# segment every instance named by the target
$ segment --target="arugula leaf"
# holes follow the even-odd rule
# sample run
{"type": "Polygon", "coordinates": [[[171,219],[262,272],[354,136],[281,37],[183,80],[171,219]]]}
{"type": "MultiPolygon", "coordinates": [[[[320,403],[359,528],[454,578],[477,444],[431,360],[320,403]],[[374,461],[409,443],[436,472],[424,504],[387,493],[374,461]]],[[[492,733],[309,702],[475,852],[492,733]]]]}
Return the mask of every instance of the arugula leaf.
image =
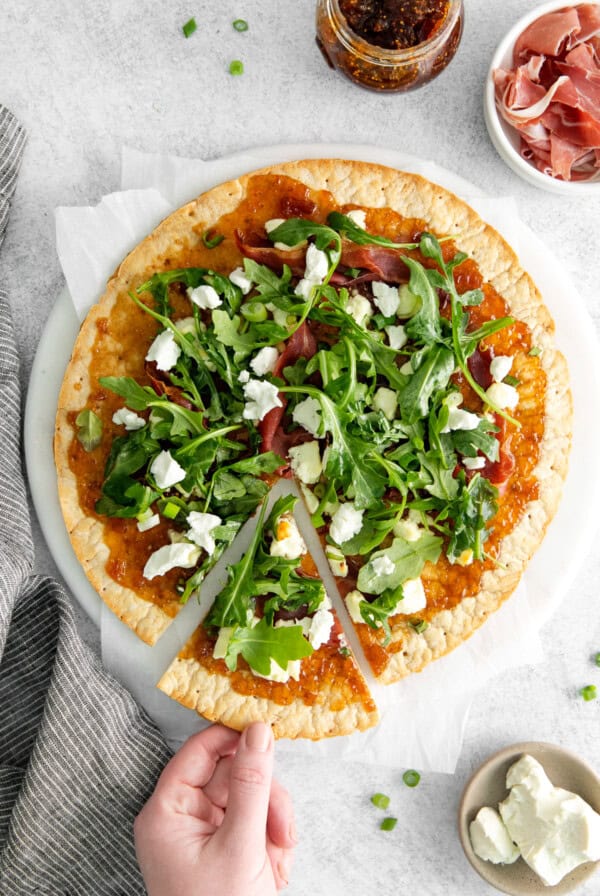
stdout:
{"type": "Polygon", "coordinates": [[[219,627],[235,625],[245,626],[247,621],[247,612],[250,607],[250,600],[255,592],[255,585],[253,575],[254,560],[263,536],[263,524],[266,511],[266,503],[263,503],[252,539],[248,548],[241,560],[229,567],[227,584],[217,596],[205,621],[206,625],[219,627]]]}
{"type": "Polygon", "coordinates": [[[418,310],[405,325],[405,330],[408,337],[416,342],[427,345],[434,342],[439,342],[442,336],[438,297],[431,283],[431,272],[427,271],[420,263],[408,256],[404,260],[410,271],[409,290],[421,299],[421,306],[418,310]]]}
{"type": "Polygon", "coordinates": [[[77,415],[75,422],[78,428],[77,435],[78,440],[86,452],[91,452],[100,444],[102,437],[102,422],[98,416],[90,409],[85,409],[77,415]]]}
{"type": "Polygon", "coordinates": [[[435,391],[446,387],[455,368],[455,359],[451,350],[440,344],[435,344],[424,352],[418,370],[410,377],[406,386],[400,396],[399,406],[402,418],[408,423],[416,423],[419,419],[428,417],[430,400],[435,391]]]}
{"type": "Polygon", "coordinates": [[[287,329],[271,321],[261,322],[259,326],[252,325],[246,330],[242,331],[243,319],[238,315],[230,317],[226,310],[216,309],[211,312],[215,336],[222,344],[230,347],[241,356],[245,357],[257,348],[276,344],[288,338],[289,334],[287,329]]]}
{"type": "Polygon", "coordinates": [[[268,233],[269,238],[273,243],[280,242],[288,246],[294,246],[313,236],[317,249],[325,250],[333,246],[333,254],[337,256],[338,261],[341,254],[341,240],[339,234],[334,230],[326,225],[315,222],[309,219],[299,218],[290,218],[268,233]]]}
{"type": "Polygon", "coordinates": [[[358,245],[377,245],[397,249],[416,249],[419,243],[397,243],[383,237],[371,234],[354,222],[351,218],[338,212],[331,212],[327,219],[329,226],[358,245]]]}
{"type": "Polygon", "coordinates": [[[385,633],[384,646],[389,643],[391,636],[391,631],[388,619],[393,613],[399,601],[403,598],[402,586],[399,587],[393,591],[389,591],[380,595],[372,601],[363,600],[360,604],[360,613],[364,622],[372,628],[376,629],[381,626],[385,633]]]}
{"type": "Polygon", "coordinates": [[[416,541],[409,541],[400,537],[396,537],[388,548],[374,553],[360,570],[357,582],[357,586],[360,591],[370,594],[381,594],[385,591],[395,589],[406,581],[419,577],[426,561],[437,562],[442,548],[442,538],[425,532],[416,541]],[[373,565],[374,561],[384,556],[394,563],[394,571],[384,574],[378,574],[375,570],[373,565]]]}
{"type": "Polygon", "coordinates": [[[499,457],[499,443],[494,434],[498,432],[498,427],[484,417],[480,421],[476,429],[470,430],[459,430],[451,432],[451,438],[454,449],[465,457],[477,457],[479,450],[492,462],[496,462],[499,457]]]}
{"type": "Polygon", "coordinates": [[[449,528],[450,540],[446,552],[450,562],[456,562],[465,551],[472,551],[474,560],[483,560],[483,545],[488,536],[486,524],[497,512],[498,490],[489,480],[476,473],[467,484],[465,474],[461,471],[458,476],[459,490],[457,496],[439,516],[439,520],[447,518],[452,522],[449,528]]]}
{"type": "Polygon", "coordinates": [[[139,296],[145,292],[151,292],[160,314],[168,318],[172,310],[168,300],[169,287],[173,282],[181,283],[187,287],[192,289],[204,284],[212,286],[235,312],[241,303],[242,291],[226,277],[210,269],[190,267],[192,268],[176,269],[156,273],[147,281],[139,287],[136,292],[139,296]]]}
{"type": "Polygon", "coordinates": [[[262,675],[270,675],[272,658],[284,671],[290,661],[300,660],[312,654],[313,648],[303,635],[302,625],[272,627],[264,616],[254,627],[237,627],[233,632],[227,647],[226,662],[229,669],[233,671],[237,666],[237,658],[240,653],[252,669],[262,675]]]}
{"type": "MultiPolygon", "coordinates": [[[[95,513],[118,518],[134,518],[145,512],[159,496],[159,492],[136,481],[124,477],[119,482],[118,490],[119,501],[112,497],[105,491],[95,505],[95,513]]],[[[114,488],[116,480],[112,480],[114,488]]]]}

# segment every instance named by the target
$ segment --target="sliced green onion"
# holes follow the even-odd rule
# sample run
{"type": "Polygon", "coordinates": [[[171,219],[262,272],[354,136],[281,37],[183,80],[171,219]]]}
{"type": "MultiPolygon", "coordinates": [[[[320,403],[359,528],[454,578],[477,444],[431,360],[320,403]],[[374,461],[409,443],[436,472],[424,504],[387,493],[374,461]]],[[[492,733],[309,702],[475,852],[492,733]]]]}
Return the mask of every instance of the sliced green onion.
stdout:
{"type": "Polygon", "coordinates": [[[380,829],[386,831],[392,831],[396,826],[397,822],[397,818],[393,817],[388,817],[383,819],[380,825],[380,829]]]}
{"type": "Polygon", "coordinates": [[[593,700],[597,698],[597,689],[595,685],[588,685],[580,688],[580,694],[585,701],[589,701],[593,700]]]}
{"type": "Polygon", "coordinates": [[[233,29],[239,32],[243,32],[247,31],[249,27],[247,22],[243,19],[237,19],[232,22],[233,29]]]}
{"type": "Polygon", "coordinates": [[[229,66],[229,73],[235,76],[242,75],[244,71],[244,67],[243,63],[239,60],[233,60],[229,66]]]}
{"type": "Polygon", "coordinates": [[[182,26],[182,30],[185,38],[189,38],[197,29],[197,25],[195,19],[191,18],[182,26]]]}
{"type": "Polygon", "coordinates": [[[350,651],[348,647],[340,647],[338,651],[338,652],[342,657],[346,658],[350,656],[350,651]]]}
{"type": "Polygon", "coordinates": [[[537,346],[533,346],[528,353],[529,356],[534,357],[539,356],[541,353],[541,348],[537,346]]]}
{"type": "Polygon", "coordinates": [[[504,379],[503,382],[509,385],[514,387],[518,387],[519,386],[521,381],[517,379],[517,378],[511,375],[507,375],[504,379]]]}
{"type": "Polygon", "coordinates": [[[595,656],[595,662],[596,666],[600,667],[600,652],[598,652],[595,656]]]}
{"type": "Polygon", "coordinates": [[[411,769],[404,772],[403,777],[403,782],[409,787],[415,787],[419,784],[421,776],[416,770],[411,769]]]}
{"type": "Polygon", "coordinates": [[[167,503],[162,510],[162,515],[168,519],[172,520],[176,518],[179,512],[180,507],[179,509],[178,505],[172,502],[167,502],[167,503]]]}
{"type": "Polygon", "coordinates": [[[373,805],[380,809],[388,809],[390,802],[390,797],[382,793],[376,793],[371,797],[371,801],[373,805]]]}
{"type": "Polygon", "coordinates": [[[416,633],[420,634],[424,632],[428,627],[428,622],[424,620],[417,620],[413,621],[409,621],[409,624],[413,629],[416,633]]]}
{"type": "Polygon", "coordinates": [[[212,249],[219,245],[224,239],[224,236],[215,232],[216,231],[210,230],[205,231],[202,237],[203,244],[207,248],[212,249]]]}
{"type": "Polygon", "coordinates": [[[240,311],[243,317],[250,322],[261,322],[267,319],[267,310],[263,302],[250,302],[240,306],[240,311]]]}

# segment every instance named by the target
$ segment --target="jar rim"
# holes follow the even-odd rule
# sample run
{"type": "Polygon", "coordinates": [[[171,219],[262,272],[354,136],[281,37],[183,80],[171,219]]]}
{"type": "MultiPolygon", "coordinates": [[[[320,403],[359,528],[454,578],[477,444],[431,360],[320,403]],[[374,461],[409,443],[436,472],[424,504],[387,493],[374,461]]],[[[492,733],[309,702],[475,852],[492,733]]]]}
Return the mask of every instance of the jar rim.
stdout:
{"type": "Polygon", "coordinates": [[[368,62],[376,63],[380,66],[387,64],[396,66],[406,61],[418,62],[421,57],[429,54],[443,44],[454,27],[463,8],[463,0],[449,0],[449,10],[442,27],[434,36],[412,47],[395,50],[385,48],[369,42],[356,33],[349,25],[339,6],[339,0],[325,0],[325,5],[329,7],[329,13],[334,16],[338,39],[348,51],[368,62]]]}

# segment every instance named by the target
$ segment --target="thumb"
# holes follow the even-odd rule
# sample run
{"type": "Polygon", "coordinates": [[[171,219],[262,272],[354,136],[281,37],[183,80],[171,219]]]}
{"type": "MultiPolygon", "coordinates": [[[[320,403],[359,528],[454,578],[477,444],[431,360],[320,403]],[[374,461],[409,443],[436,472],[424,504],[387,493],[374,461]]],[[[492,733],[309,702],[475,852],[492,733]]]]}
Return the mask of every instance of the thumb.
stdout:
{"type": "Polygon", "coordinates": [[[256,858],[265,852],[266,840],[266,830],[273,766],[273,735],[270,727],[262,722],[256,722],[249,726],[242,735],[231,768],[228,802],[224,820],[216,835],[227,840],[229,849],[243,854],[249,858],[256,858]]]}

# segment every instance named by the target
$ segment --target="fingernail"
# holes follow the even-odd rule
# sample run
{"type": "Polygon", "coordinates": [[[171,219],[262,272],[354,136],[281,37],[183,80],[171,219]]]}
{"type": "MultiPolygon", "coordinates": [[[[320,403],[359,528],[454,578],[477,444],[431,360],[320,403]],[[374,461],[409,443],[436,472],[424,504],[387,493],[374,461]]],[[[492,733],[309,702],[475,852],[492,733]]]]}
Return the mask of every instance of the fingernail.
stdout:
{"type": "Polygon", "coordinates": [[[285,887],[289,884],[290,865],[290,861],[285,857],[278,862],[277,869],[278,875],[282,882],[285,887]]]}
{"type": "Polygon", "coordinates": [[[251,724],[246,730],[245,735],[246,744],[248,748],[261,752],[267,752],[271,746],[272,738],[272,732],[269,726],[260,722],[251,724]]]}
{"type": "Polygon", "coordinates": [[[298,842],[296,826],[294,820],[291,820],[289,827],[289,837],[291,841],[295,844],[298,842]]]}

